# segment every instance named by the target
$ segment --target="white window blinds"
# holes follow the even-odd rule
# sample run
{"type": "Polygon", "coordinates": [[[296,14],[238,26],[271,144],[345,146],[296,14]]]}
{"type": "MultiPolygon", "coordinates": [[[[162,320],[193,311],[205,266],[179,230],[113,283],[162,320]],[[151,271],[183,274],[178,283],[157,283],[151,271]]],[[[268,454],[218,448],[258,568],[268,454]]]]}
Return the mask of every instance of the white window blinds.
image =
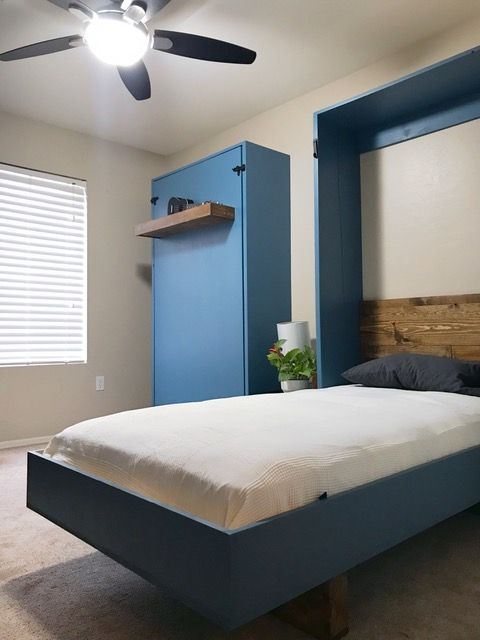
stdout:
{"type": "Polygon", "coordinates": [[[86,184],[81,181],[0,164],[0,365],[17,365],[80,362],[86,362],[86,184]]]}

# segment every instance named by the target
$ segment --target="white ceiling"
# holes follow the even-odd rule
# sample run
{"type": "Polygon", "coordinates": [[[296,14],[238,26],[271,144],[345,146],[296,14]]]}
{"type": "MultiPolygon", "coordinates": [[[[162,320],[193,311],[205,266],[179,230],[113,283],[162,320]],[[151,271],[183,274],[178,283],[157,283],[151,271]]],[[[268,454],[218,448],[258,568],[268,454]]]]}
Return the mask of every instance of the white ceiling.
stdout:
{"type": "MultiPolygon", "coordinates": [[[[259,56],[252,66],[224,65],[188,59],[153,51],[147,53],[146,62],[152,79],[152,99],[137,103],[125,90],[115,70],[97,61],[85,47],[33,59],[0,64],[0,109],[162,154],[174,153],[265,110],[347,74],[413,43],[474,16],[480,16],[480,2],[476,0],[173,0],[150,23],[151,27],[191,32],[234,42],[256,50],[259,56]]],[[[0,0],[0,50],[4,51],[40,40],[78,33],[82,24],[66,12],[45,0],[0,0]]]]}

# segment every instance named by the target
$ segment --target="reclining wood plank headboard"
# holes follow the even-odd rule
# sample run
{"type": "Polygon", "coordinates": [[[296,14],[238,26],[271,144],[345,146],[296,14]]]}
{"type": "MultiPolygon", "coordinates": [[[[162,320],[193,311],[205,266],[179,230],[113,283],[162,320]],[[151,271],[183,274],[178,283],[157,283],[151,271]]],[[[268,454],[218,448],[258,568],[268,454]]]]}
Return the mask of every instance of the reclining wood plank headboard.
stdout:
{"type": "Polygon", "coordinates": [[[361,313],[361,331],[362,355],[365,360],[376,358],[386,355],[404,352],[410,352],[439,355],[468,360],[480,360],[480,293],[462,295],[363,301],[361,313]]]}

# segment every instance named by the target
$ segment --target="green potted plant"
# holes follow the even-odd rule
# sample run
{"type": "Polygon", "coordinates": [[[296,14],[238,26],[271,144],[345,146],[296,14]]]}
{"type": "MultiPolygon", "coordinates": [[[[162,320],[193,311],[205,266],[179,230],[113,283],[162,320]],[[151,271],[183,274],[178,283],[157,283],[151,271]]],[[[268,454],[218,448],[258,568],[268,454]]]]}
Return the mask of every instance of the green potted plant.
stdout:
{"type": "Polygon", "coordinates": [[[284,392],[294,391],[308,388],[313,378],[316,374],[316,360],[314,351],[310,346],[306,346],[301,349],[295,348],[283,354],[282,346],[287,341],[282,339],[275,342],[268,351],[267,358],[272,366],[278,369],[278,378],[281,384],[281,387],[284,392]]]}

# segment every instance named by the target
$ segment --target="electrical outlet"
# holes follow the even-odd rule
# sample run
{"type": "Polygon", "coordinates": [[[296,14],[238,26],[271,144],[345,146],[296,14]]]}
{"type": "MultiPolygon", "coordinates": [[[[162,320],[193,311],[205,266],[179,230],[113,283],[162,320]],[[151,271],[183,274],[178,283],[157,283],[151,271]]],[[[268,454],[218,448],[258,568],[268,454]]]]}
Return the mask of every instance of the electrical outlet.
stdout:
{"type": "Polygon", "coordinates": [[[96,391],[104,391],[105,387],[104,377],[103,375],[101,376],[96,376],[96,391]]]}

